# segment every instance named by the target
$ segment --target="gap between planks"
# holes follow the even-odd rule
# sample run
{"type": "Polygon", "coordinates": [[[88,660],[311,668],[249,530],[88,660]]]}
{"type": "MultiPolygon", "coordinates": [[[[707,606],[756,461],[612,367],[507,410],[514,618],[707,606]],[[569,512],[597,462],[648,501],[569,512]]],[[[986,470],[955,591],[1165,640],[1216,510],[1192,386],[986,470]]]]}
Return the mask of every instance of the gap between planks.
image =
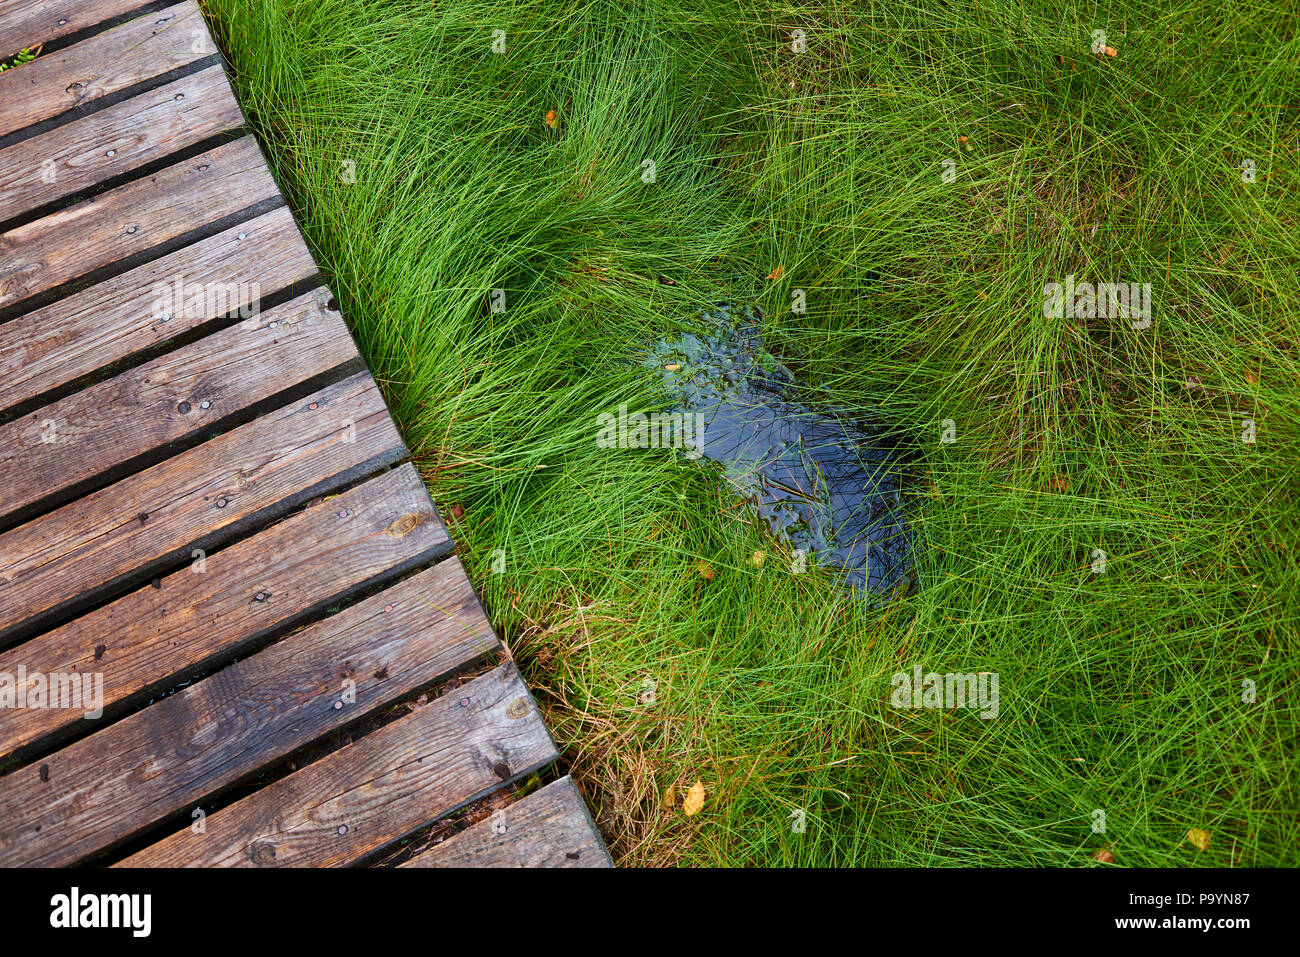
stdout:
{"type": "Polygon", "coordinates": [[[46,625],[51,612],[69,618],[122,581],[143,581],[166,563],[202,561],[207,552],[313,498],[406,457],[406,451],[376,385],[367,373],[360,373],[153,466],[0,536],[0,584],[7,600],[0,608],[0,644],[46,625]]]}
{"type": "MultiPolygon", "coordinates": [[[[105,719],[115,718],[127,707],[249,650],[253,646],[307,620],[347,596],[449,554],[451,542],[414,466],[409,463],[327,499],[205,558],[202,564],[184,568],[0,654],[0,674],[99,675],[105,719]]],[[[29,758],[31,750],[53,746],[75,733],[88,731],[79,713],[71,708],[0,709],[0,760],[29,758]]]]}
{"type": "MultiPolygon", "coordinates": [[[[72,864],[112,847],[205,800],[281,758],[499,650],[500,646],[458,560],[452,558],[316,623],[136,713],[9,776],[0,792],[0,865],[72,864]]],[[[189,827],[202,813],[182,820],[189,827]]]]}
{"type": "Polygon", "coordinates": [[[188,827],[121,862],[120,866],[315,866],[339,866],[360,863],[423,826],[552,762],[559,756],[528,692],[512,662],[447,693],[388,725],[206,818],[202,834],[188,827]]]}
{"type": "Polygon", "coordinates": [[[187,66],[213,58],[218,52],[195,0],[187,1],[144,15],[0,74],[0,101],[7,105],[0,113],[0,137],[45,129],[41,124],[68,119],[70,111],[99,105],[115,94],[125,94],[187,66]]]}
{"type": "Polygon", "coordinates": [[[260,310],[283,292],[299,288],[320,275],[287,207],[283,206],[175,252],[0,325],[0,413],[10,416],[99,372],[116,367],[203,330],[224,317],[260,310]]]}
{"type": "MultiPolygon", "coordinates": [[[[182,810],[182,790],[172,786],[177,777],[190,781],[191,797],[211,794],[301,741],[349,719],[320,710],[268,737],[268,749],[257,757],[238,750],[238,730],[257,727],[255,714],[246,713],[246,696],[270,674],[290,682],[289,670],[321,666],[318,655],[292,655],[293,641],[305,633],[339,643],[358,635],[329,631],[327,618],[137,713],[114,721],[132,704],[181,676],[216,666],[319,613],[325,606],[446,554],[451,545],[414,467],[408,464],[307,509],[202,559],[222,564],[224,580],[236,590],[258,587],[248,606],[286,606],[262,618],[215,595],[211,585],[181,581],[181,570],[23,645],[20,651],[60,657],[61,643],[82,644],[96,626],[114,639],[112,664],[107,640],[95,646],[89,667],[106,669],[112,678],[107,727],[7,776],[4,783],[37,788],[23,804],[55,814],[41,841],[39,825],[16,837],[0,831],[0,861],[29,859],[23,848],[44,849],[55,832],[79,828],[84,838],[52,853],[66,864],[120,845],[182,810]],[[96,780],[121,757],[139,755],[155,769],[164,756],[156,725],[170,716],[179,747],[173,776],[141,773],[141,766],[118,767],[129,783],[115,808],[85,804],[96,783],[88,778],[63,793],[79,815],[59,817],[48,799],[52,763],[72,751],[80,757],[57,764],[65,782],[80,772],[96,780]],[[220,694],[241,678],[246,681],[231,713],[233,742],[219,729],[220,719],[193,713],[196,703],[221,704],[220,694]],[[283,547],[300,548],[304,539],[321,581],[284,563],[283,547]],[[191,631],[198,622],[218,632],[182,642],[168,608],[179,610],[191,631]],[[234,759],[208,768],[195,755],[208,756],[213,735],[233,750],[234,759]],[[366,514],[366,520],[339,533],[321,507],[328,505],[342,521],[366,514]],[[249,572],[270,550],[271,563],[251,571],[280,577],[276,593],[249,572]],[[373,522],[398,502],[405,511],[381,530],[373,522]],[[380,534],[404,541],[396,552],[374,541],[380,534]],[[119,665],[135,641],[136,660],[119,665]],[[363,544],[384,555],[362,556],[363,544]]],[[[244,123],[220,66],[215,46],[193,0],[167,7],[104,0],[95,8],[62,0],[13,0],[9,10],[52,31],[51,43],[66,37],[54,52],[0,78],[0,96],[22,89],[17,108],[0,121],[0,222],[34,218],[0,235],[0,316],[21,332],[22,311],[85,305],[120,274],[141,278],[147,265],[201,247],[219,230],[283,201],[250,136],[164,168],[156,166],[244,123]],[[31,183],[32,164],[50,158],[56,176],[31,183]],[[98,188],[108,191],[54,213],[44,210],[98,188]],[[99,225],[121,213],[129,224],[117,234],[99,225]],[[187,51],[175,42],[183,28],[193,40],[187,51]],[[149,139],[137,135],[140,124],[162,132],[149,139]],[[63,10],[71,14],[50,25],[41,19],[63,10]],[[199,181],[188,170],[198,172],[219,174],[199,181]],[[132,7],[151,12],[129,20],[132,7]],[[58,81],[77,77],[59,93],[58,81]]],[[[334,446],[338,421],[319,416],[323,427],[304,441],[322,457],[295,462],[273,457],[298,451],[273,444],[265,430],[286,410],[271,410],[268,404],[360,362],[355,350],[319,373],[296,372],[292,387],[258,393],[255,386],[222,406],[237,410],[221,417],[176,423],[174,415],[157,418],[140,431],[93,429],[96,407],[81,397],[133,399],[145,415],[169,385],[209,374],[185,364],[217,344],[226,347],[217,365],[238,366],[245,376],[275,380],[274,364],[249,372],[227,328],[188,342],[184,336],[222,318],[209,312],[164,332],[154,327],[108,349],[87,348],[89,337],[73,347],[69,363],[51,377],[33,376],[0,407],[16,409],[106,369],[118,374],[36,411],[54,413],[41,424],[70,425],[74,444],[55,450],[36,450],[23,428],[28,416],[0,426],[0,462],[17,445],[59,486],[33,497],[0,488],[0,511],[10,522],[72,496],[92,493],[74,504],[101,506],[118,493],[117,510],[159,494],[165,505],[130,516],[107,507],[99,529],[78,529],[70,506],[0,537],[0,556],[6,543],[23,559],[0,567],[0,574],[17,569],[27,604],[0,622],[0,636],[62,605],[72,607],[181,555],[186,541],[216,544],[292,507],[327,484],[382,465],[381,457],[405,455],[382,402],[365,407],[375,444],[341,455],[334,446]],[[230,492],[221,473],[240,451],[271,456],[258,476],[266,483],[220,519],[211,514],[210,495],[230,492]],[[179,347],[124,372],[114,367],[170,343],[179,347]],[[151,536],[118,540],[127,546],[116,551],[112,535],[145,528],[156,518],[151,536]],[[74,569],[75,584],[50,576],[55,562],[74,569]],[[35,531],[41,527],[56,533],[52,550],[35,531]],[[216,429],[234,429],[199,446],[216,429]],[[120,478],[118,484],[93,492],[94,486],[120,478]],[[241,425],[240,414],[261,416],[241,425]],[[96,464],[80,463],[83,452],[96,464]]],[[[554,746],[514,665],[505,665],[465,686],[462,699],[442,698],[224,809],[213,817],[239,860],[208,842],[201,854],[225,854],[224,863],[337,864],[361,862],[429,821],[430,807],[444,815],[556,759],[554,746]],[[300,794],[310,797],[290,828],[266,826],[266,809],[300,794]],[[332,814],[341,819],[333,835],[317,826],[332,814]]],[[[591,828],[584,837],[570,802],[574,796],[590,829],[581,800],[569,784],[569,794],[551,785],[511,807],[586,847],[604,848],[591,828]]],[[[0,747],[13,757],[75,735],[64,721],[27,724],[21,719],[0,723],[0,747]]],[[[406,583],[446,572],[496,642],[459,564],[452,559],[349,607],[338,618],[383,606],[386,614],[406,583]]],[[[128,859],[162,855],[186,863],[186,829],[128,859]]],[[[373,401],[375,384],[364,374],[320,391],[317,400],[358,384],[373,401]]],[[[265,351],[280,352],[303,316],[295,312],[265,351]]],[[[370,700],[371,711],[404,692],[392,683],[370,700]]],[[[464,644],[436,668],[457,667],[472,655],[464,644]]],[[[416,670],[404,678],[408,688],[437,673],[416,670]]],[[[261,714],[267,722],[291,720],[273,708],[261,714]]],[[[275,329],[279,321],[258,319],[252,330],[275,329]]],[[[325,699],[316,676],[311,708],[325,699]]],[[[372,674],[381,685],[390,675],[386,665],[372,674]]],[[[457,835],[464,849],[477,829],[457,835]]],[[[191,411],[183,398],[175,409],[182,417],[191,411]]],[[[284,309],[302,308],[302,296],[284,309]]],[[[205,412],[219,402],[203,399],[205,412]]],[[[324,313],[337,312],[332,297],[324,313]]],[[[284,279],[286,289],[302,277],[284,279]]],[[[250,478],[242,466],[235,477],[250,478]]]]}

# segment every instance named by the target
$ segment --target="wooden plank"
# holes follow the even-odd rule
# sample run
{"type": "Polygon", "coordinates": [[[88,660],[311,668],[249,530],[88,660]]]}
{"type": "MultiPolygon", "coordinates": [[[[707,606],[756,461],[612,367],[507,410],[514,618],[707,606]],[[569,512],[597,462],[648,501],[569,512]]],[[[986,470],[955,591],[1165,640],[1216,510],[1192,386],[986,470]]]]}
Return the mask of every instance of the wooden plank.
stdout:
{"type": "Polygon", "coordinates": [[[244,137],[16,228],[0,234],[0,308],[12,311],[20,301],[180,238],[186,234],[271,201],[279,201],[280,194],[253,137],[244,137]]]}
{"type": "Polygon", "coordinates": [[[0,793],[0,866],[72,864],[115,844],[213,794],[270,763],[500,647],[459,562],[451,558],[142,710],[99,732],[6,777],[0,793]],[[344,701],[344,681],[355,681],[355,699],[344,701]]]}
{"type": "Polygon", "coordinates": [[[399,866],[413,868],[486,867],[605,868],[613,866],[608,853],[571,778],[565,776],[436,845],[430,847],[399,866]]]}
{"type": "Polygon", "coordinates": [[[6,107],[0,114],[0,137],[28,127],[203,59],[217,52],[195,0],[187,0],[174,6],[143,15],[124,24],[0,74],[0,100],[6,107]]]}
{"type": "Polygon", "coordinates": [[[242,530],[283,513],[307,499],[405,457],[405,449],[378,390],[368,373],[362,373],[267,415],[0,536],[0,584],[5,600],[0,607],[0,640],[20,625],[27,633],[43,614],[56,611],[67,618],[127,575],[138,581],[153,574],[165,562],[189,561],[195,548],[206,552],[242,530]]]}
{"type": "Polygon", "coordinates": [[[361,363],[341,314],[327,307],[333,297],[321,288],[0,426],[0,519],[24,520],[38,506],[68,497],[94,483],[105,484],[132,469],[137,460],[181,439],[195,440],[241,411],[271,401],[295,384],[361,363]]]}
{"type": "Polygon", "coordinates": [[[147,4],[149,0],[5,0],[0,7],[0,57],[11,56],[19,50],[49,43],[129,13],[147,4]]]}
{"type": "Polygon", "coordinates": [[[64,299],[0,325],[0,412],[28,403],[97,371],[151,350],[235,309],[255,312],[258,300],[316,276],[318,270],[287,208],[281,207],[64,299]],[[156,307],[163,289],[176,290],[178,281],[184,289],[185,307],[160,313],[156,307]],[[230,294],[224,297],[196,294],[224,286],[230,294]]]}
{"type": "MultiPolygon", "coordinates": [[[[416,566],[450,550],[448,537],[413,465],[408,464],[319,503],[258,534],[207,556],[203,563],[176,572],[0,655],[0,675],[28,674],[30,684],[40,675],[101,675],[104,717],[112,718],[125,704],[143,699],[244,650],[251,643],[298,622],[369,582],[416,566]]],[[[76,707],[0,707],[0,759],[38,743],[51,747],[87,718],[76,707]]]]}
{"type": "Polygon", "coordinates": [[[243,127],[244,119],[221,66],[217,65],[138,95],[99,112],[0,150],[0,223],[156,161],[223,132],[243,127]]]}
{"type": "Polygon", "coordinates": [[[166,839],[126,859],[119,866],[339,866],[357,862],[391,842],[518,777],[533,772],[558,757],[555,748],[514,665],[506,664],[240,801],[205,818],[205,834],[194,834],[187,825],[166,839]]]}
{"type": "MultiPolygon", "coordinates": [[[[128,852],[175,828],[176,832],[124,864],[343,865],[373,860],[399,839],[555,759],[556,750],[513,664],[495,669],[210,816],[201,836],[189,830],[188,808],[223,796],[292,753],[500,648],[462,567],[453,559],[371,593],[453,548],[414,466],[409,463],[288,516],[290,511],[405,454],[369,373],[334,382],[362,363],[328,289],[312,292],[239,323],[240,310],[287,298],[318,273],[252,137],[179,161],[244,123],[195,0],[145,14],[142,0],[0,0],[0,57],[43,41],[51,44],[39,59],[0,76],[0,226],[21,223],[0,234],[0,646],[27,639],[0,655],[0,865],[77,865],[128,852]],[[95,702],[37,700],[47,678],[51,695],[75,677],[95,684],[95,702]],[[355,606],[292,632],[336,603],[363,595],[355,606]],[[172,309],[159,305],[171,289],[186,291],[172,309]]],[[[610,861],[567,778],[510,806],[506,833],[476,825],[408,865],[455,861],[601,867],[610,861]]]]}

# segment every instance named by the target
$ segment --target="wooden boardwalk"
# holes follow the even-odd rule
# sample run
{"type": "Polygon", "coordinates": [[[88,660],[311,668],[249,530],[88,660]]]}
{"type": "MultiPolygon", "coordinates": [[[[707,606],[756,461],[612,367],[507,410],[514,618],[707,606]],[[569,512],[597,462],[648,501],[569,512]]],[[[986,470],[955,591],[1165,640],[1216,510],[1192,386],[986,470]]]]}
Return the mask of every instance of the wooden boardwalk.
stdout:
{"type": "Polygon", "coordinates": [[[310,866],[388,863],[406,866],[608,866],[609,857],[572,782],[549,769],[558,755],[531,697],[494,633],[382,399],[251,135],[195,0],[168,5],[130,0],[0,0],[0,63],[39,45],[38,58],[0,73],[0,865],[310,866]]]}

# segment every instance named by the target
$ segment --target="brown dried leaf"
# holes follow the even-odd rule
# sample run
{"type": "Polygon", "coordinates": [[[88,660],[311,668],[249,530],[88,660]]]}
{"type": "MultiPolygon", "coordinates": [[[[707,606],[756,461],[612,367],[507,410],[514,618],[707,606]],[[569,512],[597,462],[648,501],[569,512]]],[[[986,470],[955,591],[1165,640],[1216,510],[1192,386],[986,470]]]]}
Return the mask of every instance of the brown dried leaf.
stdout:
{"type": "Polygon", "coordinates": [[[700,811],[704,807],[706,791],[701,781],[697,780],[686,793],[683,803],[683,811],[688,816],[692,816],[700,811]]]}
{"type": "Polygon", "coordinates": [[[783,265],[779,265],[770,272],[766,278],[769,280],[778,280],[783,276],[783,265]]]}
{"type": "Polygon", "coordinates": [[[712,580],[714,577],[714,570],[710,564],[700,559],[696,564],[697,571],[705,580],[712,580]]]}
{"type": "Polygon", "coordinates": [[[548,111],[545,117],[545,122],[548,127],[552,129],[556,128],[558,122],[557,111],[553,110],[548,111]]]}

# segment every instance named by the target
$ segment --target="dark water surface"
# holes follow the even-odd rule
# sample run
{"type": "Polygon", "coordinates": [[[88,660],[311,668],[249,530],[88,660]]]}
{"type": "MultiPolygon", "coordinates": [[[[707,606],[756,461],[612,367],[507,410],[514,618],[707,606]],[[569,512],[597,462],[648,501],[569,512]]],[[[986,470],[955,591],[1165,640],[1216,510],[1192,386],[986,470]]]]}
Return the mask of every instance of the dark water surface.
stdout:
{"type": "Polygon", "coordinates": [[[774,537],[805,553],[808,563],[842,568],[848,587],[887,594],[910,577],[915,536],[902,506],[898,457],[879,431],[874,432],[832,409],[818,410],[798,400],[794,377],[763,348],[761,313],[755,307],[720,306],[703,316],[700,332],[656,343],[645,365],[660,372],[673,403],[668,412],[691,417],[699,434],[690,436],[688,456],[718,463],[739,497],[746,499],[774,537]]]}

